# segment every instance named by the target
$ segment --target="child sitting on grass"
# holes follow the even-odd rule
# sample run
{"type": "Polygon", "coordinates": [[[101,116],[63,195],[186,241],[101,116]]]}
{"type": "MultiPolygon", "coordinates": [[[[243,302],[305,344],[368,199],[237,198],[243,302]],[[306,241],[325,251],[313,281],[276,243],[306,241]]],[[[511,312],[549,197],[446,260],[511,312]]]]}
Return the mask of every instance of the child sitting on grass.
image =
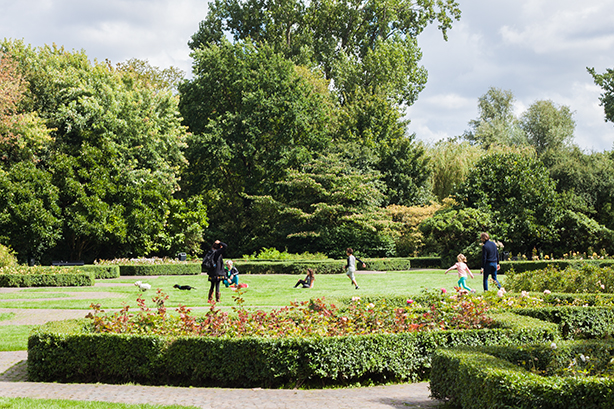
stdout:
{"type": "Polygon", "coordinates": [[[300,284],[304,288],[313,288],[315,280],[315,275],[314,270],[310,269],[307,269],[307,275],[305,279],[304,280],[300,280],[295,284],[294,288],[297,288],[300,284]]]}
{"type": "Polygon", "coordinates": [[[457,262],[451,267],[446,270],[444,274],[447,274],[450,270],[456,269],[459,277],[458,284],[459,287],[471,292],[476,292],[472,289],[466,285],[467,274],[468,272],[472,279],[474,276],[466,264],[467,260],[463,254],[459,254],[457,257],[457,262]]]}

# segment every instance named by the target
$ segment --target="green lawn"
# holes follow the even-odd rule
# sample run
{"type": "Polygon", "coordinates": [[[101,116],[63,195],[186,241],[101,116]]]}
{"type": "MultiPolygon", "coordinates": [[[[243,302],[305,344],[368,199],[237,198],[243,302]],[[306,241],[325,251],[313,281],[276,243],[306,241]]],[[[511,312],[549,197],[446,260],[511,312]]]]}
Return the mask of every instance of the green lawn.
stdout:
{"type": "MultiPolygon", "coordinates": [[[[357,273],[356,278],[360,288],[355,289],[345,274],[325,275],[317,275],[313,289],[293,288],[298,279],[305,277],[293,275],[240,275],[240,281],[250,285],[243,294],[246,307],[267,309],[288,305],[294,301],[306,301],[312,298],[324,298],[331,301],[344,297],[371,295],[396,296],[410,297],[420,293],[425,288],[445,288],[452,292],[457,280],[456,274],[443,275],[443,270],[417,270],[413,271],[361,274],[357,273]]],[[[47,309],[89,309],[91,303],[100,303],[103,310],[118,309],[127,304],[133,310],[137,308],[136,299],[141,292],[134,284],[134,279],[119,278],[107,280],[97,280],[98,283],[118,283],[131,284],[126,286],[41,288],[23,288],[14,292],[0,293],[0,308],[47,309]]],[[[206,275],[199,276],[162,276],[155,278],[143,277],[139,279],[152,285],[152,289],[143,293],[148,306],[153,307],[151,299],[156,293],[155,289],[160,288],[170,296],[166,306],[172,308],[181,304],[190,307],[205,307],[210,305],[206,301],[209,285],[206,275]],[[183,291],[172,288],[174,284],[189,285],[198,289],[190,291],[183,291]]],[[[27,350],[27,339],[33,326],[26,325],[0,325],[0,351],[27,350]]],[[[222,299],[218,306],[223,309],[227,309],[235,305],[233,298],[237,293],[222,286],[222,299]]],[[[481,292],[481,275],[476,275],[476,279],[468,280],[469,285],[481,292]]],[[[12,317],[10,313],[2,313],[0,320],[6,320],[12,317]]],[[[194,316],[205,314],[206,309],[194,310],[194,316]]]]}
{"type": "MultiPolygon", "coordinates": [[[[26,350],[28,338],[31,330],[34,326],[26,325],[4,325],[0,327],[0,351],[15,351],[26,350]]],[[[4,408],[1,404],[0,408],[4,408]]]]}
{"type": "MultiPolygon", "coordinates": [[[[249,285],[243,296],[246,306],[284,306],[293,301],[303,301],[313,298],[323,297],[333,300],[337,298],[359,295],[410,296],[420,293],[423,288],[444,287],[451,291],[457,280],[456,275],[450,274],[444,275],[442,270],[419,270],[413,271],[366,274],[357,273],[356,278],[361,289],[356,290],[344,274],[326,275],[317,275],[315,285],[312,289],[292,288],[297,280],[305,277],[293,275],[240,275],[240,281],[249,285]]],[[[141,290],[133,285],[117,287],[74,287],[52,288],[23,288],[16,292],[0,293],[0,308],[88,309],[91,303],[100,303],[103,309],[121,308],[126,303],[132,307],[136,305],[135,301],[141,290]]],[[[192,307],[207,306],[207,296],[209,285],[206,275],[198,276],[162,276],[155,278],[141,277],[141,281],[152,285],[152,289],[143,294],[148,303],[158,287],[170,296],[166,306],[175,307],[181,304],[192,307]],[[173,288],[173,284],[188,285],[198,288],[191,291],[181,291],[173,288]]],[[[221,307],[234,305],[232,297],[236,293],[222,286],[222,294],[221,307]]],[[[98,283],[126,283],[133,284],[135,280],[119,279],[97,280],[98,283]]],[[[468,284],[480,292],[481,286],[481,276],[477,274],[476,279],[468,280],[468,284]]]]}
{"type": "Polygon", "coordinates": [[[195,408],[191,406],[189,407],[175,405],[167,406],[143,404],[126,404],[103,402],[77,401],[38,399],[25,398],[0,398],[0,408],[5,409],[70,409],[74,408],[85,409],[182,409],[195,408]]]}

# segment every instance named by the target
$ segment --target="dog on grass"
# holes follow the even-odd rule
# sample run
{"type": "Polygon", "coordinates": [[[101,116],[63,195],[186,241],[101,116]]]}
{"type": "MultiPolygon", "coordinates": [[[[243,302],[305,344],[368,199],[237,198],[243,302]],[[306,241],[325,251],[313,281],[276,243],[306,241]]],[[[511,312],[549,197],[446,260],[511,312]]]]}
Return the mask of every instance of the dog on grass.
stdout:
{"type": "Polygon", "coordinates": [[[136,286],[142,291],[150,290],[151,289],[151,285],[146,283],[142,283],[141,281],[137,281],[133,284],[136,286]]]}
{"type": "Polygon", "coordinates": [[[180,285],[176,284],[172,287],[179,289],[180,290],[189,290],[196,289],[196,288],[189,285],[180,285]]]}

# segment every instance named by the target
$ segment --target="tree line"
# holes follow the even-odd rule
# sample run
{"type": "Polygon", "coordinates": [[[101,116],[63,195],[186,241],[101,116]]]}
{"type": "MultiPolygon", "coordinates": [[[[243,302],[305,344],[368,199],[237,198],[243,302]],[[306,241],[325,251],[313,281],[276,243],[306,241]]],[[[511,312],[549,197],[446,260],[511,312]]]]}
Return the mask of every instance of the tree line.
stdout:
{"type": "MultiPolygon", "coordinates": [[[[574,121],[570,109],[550,101],[536,101],[519,119],[514,116],[512,91],[491,88],[478,100],[479,114],[462,136],[428,146],[409,132],[403,110],[414,102],[428,80],[416,39],[428,24],[438,24],[444,38],[461,12],[456,2],[370,0],[366,2],[219,0],[210,3],[209,12],[190,41],[193,70],[190,80],[175,68],[161,69],[135,59],[119,64],[89,60],[84,51],[69,51],[57,46],[34,47],[8,39],[0,44],[0,243],[11,246],[21,260],[82,259],[188,254],[197,255],[214,239],[224,238],[235,257],[267,247],[340,256],[351,246],[370,256],[397,256],[475,252],[478,232],[486,229],[514,253],[526,253],[535,248],[547,253],[613,248],[611,152],[584,152],[573,144],[574,121]]],[[[601,101],[611,117],[612,74],[589,71],[605,91],[601,101]]]]}

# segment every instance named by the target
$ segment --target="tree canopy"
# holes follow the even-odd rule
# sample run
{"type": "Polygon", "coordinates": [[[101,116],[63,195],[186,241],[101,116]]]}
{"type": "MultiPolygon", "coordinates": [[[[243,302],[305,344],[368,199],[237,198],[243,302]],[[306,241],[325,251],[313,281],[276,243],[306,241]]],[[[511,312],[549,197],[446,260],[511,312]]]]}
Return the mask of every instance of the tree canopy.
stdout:
{"type": "MultiPolygon", "coordinates": [[[[178,98],[169,90],[158,87],[155,82],[144,81],[145,74],[89,60],[84,52],[69,52],[58,46],[33,48],[17,41],[4,41],[0,49],[14,59],[26,83],[16,103],[20,110],[40,119],[44,126],[44,146],[38,146],[20,135],[16,136],[36,152],[36,160],[28,168],[23,161],[6,165],[5,193],[17,182],[30,189],[16,201],[7,201],[5,211],[13,214],[13,226],[6,226],[7,240],[21,257],[39,257],[48,249],[74,259],[121,255],[146,255],[155,252],[169,253],[184,248],[183,244],[171,249],[169,209],[175,200],[184,200],[173,197],[179,188],[177,171],[187,163],[182,152],[187,134],[177,110],[178,98]],[[46,228],[38,228],[25,217],[19,217],[25,206],[45,220],[46,228]],[[19,232],[26,229],[36,229],[29,237],[19,232]],[[42,184],[50,184],[42,190],[42,184]]],[[[198,214],[191,213],[192,223],[201,227],[195,234],[200,235],[207,222],[203,207],[198,214]]]]}

